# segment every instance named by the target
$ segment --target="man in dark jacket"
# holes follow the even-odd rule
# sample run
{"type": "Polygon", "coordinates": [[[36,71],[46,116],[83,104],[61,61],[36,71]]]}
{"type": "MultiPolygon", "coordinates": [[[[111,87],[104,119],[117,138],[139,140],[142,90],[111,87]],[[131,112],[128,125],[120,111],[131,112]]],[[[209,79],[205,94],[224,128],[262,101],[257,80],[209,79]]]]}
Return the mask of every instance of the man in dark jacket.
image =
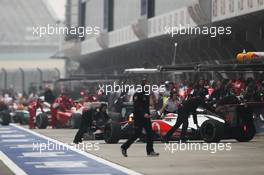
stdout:
{"type": "Polygon", "coordinates": [[[55,98],[55,97],[52,91],[49,87],[47,87],[44,93],[44,100],[47,102],[51,104],[54,102],[55,98]]]}
{"type": "Polygon", "coordinates": [[[92,104],[88,103],[87,106],[83,112],[81,120],[81,123],[79,129],[76,134],[74,139],[73,143],[78,144],[82,142],[82,139],[85,132],[87,132],[87,129],[90,128],[91,128],[93,120],[94,111],[92,107],[92,104]]]}
{"type": "Polygon", "coordinates": [[[167,133],[163,138],[163,142],[168,142],[174,132],[183,124],[181,132],[180,139],[181,142],[185,142],[186,141],[186,137],[185,137],[189,123],[188,122],[188,118],[192,113],[194,122],[197,126],[198,129],[199,127],[197,119],[196,110],[198,107],[202,107],[207,109],[211,109],[210,108],[205,102],[204,98],[204,94],[202,93],[195,97],[192,97],[182,103],[178,110],[178,117],[176,123],[167,133]]]}
{"type": "Polygon", "coordinates": [[[208,90],[209,89],[205,88],[205,81],[204,79],[200,79],[198,83],[194,86],[194,90],[192,96],[194,97],[199,95],[203,95],[204,96],[208,95],[208,90]]]}
{"type": "Polygon", "coordinates": [[[106,111],[107,111],[107,104],[102,103],[100,107],[99,112],[97,112],[93,119],[95,122],[97,127],[104,127],[106,123],[110,120],[110,118],[106,111]]]}
{"type": "Polygon", "coordinates": [[[135,140],[141,136],[143,128],[145,129],[146,133],[146,140],[147,144],[146,147],[147,155],[150,156],[157,156],[160,154],[155,152],[154,151],[153,146],[152,133],[152,129],[150,116],[149,107],[149,95],[146,94],[144,90],[143,90],[147,82],[146,80],[143,80],[141,86],[142,84],[142,91],[140,92],[136,92],[133,97],[134,109],[134,123],[135,131],[133,135],[121,146],[121,150],[124,157],[127,157],[127,150],[135,140]]]}

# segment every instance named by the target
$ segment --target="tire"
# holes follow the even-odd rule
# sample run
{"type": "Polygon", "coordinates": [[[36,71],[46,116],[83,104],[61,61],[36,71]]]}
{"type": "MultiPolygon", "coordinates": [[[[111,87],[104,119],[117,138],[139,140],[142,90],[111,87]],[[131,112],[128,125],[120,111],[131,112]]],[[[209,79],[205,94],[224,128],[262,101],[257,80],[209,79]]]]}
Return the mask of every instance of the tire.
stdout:
{"type": "Polygon", "coordinates": [[[11,121],[11,117],[8,111],[2,111],[4,112],[0,112],[1,124],[5,126],[8,125],[9,125],[10,121],[11,121]]]}
{"type": "Polygon", "coordinates": [[[207,120],[201,125],[200,130],[201,137],[206,143],[218,142],[222,139],[224,131],[224,124],[218,121],[214,120],[207,120]]]}
{"type": "Polygon", "coordinates": [[[81,119],[82,115],[77,113],[76,114],[72,114],[71,118],[70,119],[70,125],[71,125],[73,129],[79,129],[81,123],[81,119]]]}
{"type": "Polygon", "coordinates": [[[256,133],[256,129],[253,123],[250,123],[246,124],[242,126],[237,128],[236,136],[236,140],[240,142],[248,142],[253,139],[256,133]]]}
{"type": "Polygon", "coordinates": [[[108,123],[105,125],[104,134],[104,139],[106,143],[113,144],[118,143],[119,140],[121,136],[121,127],[118,123],[114,122],[110,122],[112,123],[108,123]]]}
{"type": "Polygon", "coordinates": [[[20,118],[19,123],[22,125],[27,125],[29,121],[29,114],[27,113],[23,113],[23,114],[20,118]]]}
{"type": "Polygon", "coordinates": [[[46,129],[48,125],[48,118],[47,114],[43,113],[42,113],[36,116],[36,126],[40,129],[46,129]]]}
{"type": "Polygon", "coordinates": [[[15,112],[15,114],[13,118],[13,122],[16,123],[20,123],[20,116],[21,118],[20,112],[15,112]]]}

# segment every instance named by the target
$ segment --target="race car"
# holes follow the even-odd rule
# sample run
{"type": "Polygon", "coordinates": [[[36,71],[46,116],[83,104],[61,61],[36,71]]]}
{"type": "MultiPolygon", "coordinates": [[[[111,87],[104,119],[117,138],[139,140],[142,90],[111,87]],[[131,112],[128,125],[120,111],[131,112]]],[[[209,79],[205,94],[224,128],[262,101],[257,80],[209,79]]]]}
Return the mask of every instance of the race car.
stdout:
{"type": "Polygon", "coordinates": [[[15,103],[12,105],[12,109],[10,113],[12,120],[15,123],[21,123],[19,124],[24,125],[28,124],[29,118],[29,113],[27,109],[27,106],[26,106],[22,104],[19,104],[15,103]]]}
{"type": "MultiPolygon", "coordinates": [[[[79,128],[83,108],[81,104],[77,103],[79,104],[75,104],[75,106],[71,107],[71,109],[63,111],[58,110],[57,112],[56,119],[56,124],[55,122],[56,128],[72,128],[76,129],[79,128]]],[[[36,122],[35,120],[36,126],[40,129],[44,129],[48,127],[49,126],[51,126],[52,120],[50,109],[50,104],[44,103],[44,106],[46,106],[44,109],[44,113],[39,109],[37,110],[36,117],[36,122]]]]}
{"type": "MultiPolygon", "coordinates": [[[[232,104],[230,105],[223,106],[223,113],[219,114],[212,113],[208,111],[201,109],[197,109],[197,119],[200,126],[199,128],[193,123],[192,116],[189,117],[189,125],[186,137],[189,139],[195,139],[199,140],[201,139],[208,143],[213,142],[218,142],[222,139],[235,139],[240,142],[247,142],[251,140],[255,136],[256,130],[253,121],[253,112],[250,104],[232,104]]],[[[117,143],[121,139],[128,138],[131,133],[133,133],[133,115],[131,114],[126,122],[119,122],[121,123],[114,122],[108,123],[105,128],[105,143],[117,143]]],[[[153,140],[160,140],[173,126],[176,122],[178,115],[170,113],[165,116],[161,118],[152,118],[152,129],[154,133],[153,140]]],[[[181,128],[180,127],[173,135],[172,140],[178,140],[181,132],[181,128]]],[[[141,140],[144,140],[144,130],[142,133],[141,140]]],[[[151,115],[155,116],[155,112],[151,115]]]]}

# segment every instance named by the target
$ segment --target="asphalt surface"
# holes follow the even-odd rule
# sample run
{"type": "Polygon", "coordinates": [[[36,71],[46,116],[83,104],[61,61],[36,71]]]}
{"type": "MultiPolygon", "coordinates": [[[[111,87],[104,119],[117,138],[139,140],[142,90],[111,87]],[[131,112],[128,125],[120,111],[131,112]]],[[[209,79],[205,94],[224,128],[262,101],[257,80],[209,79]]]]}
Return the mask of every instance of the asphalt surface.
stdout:
{"type": "MultiPolygon", "coordinates": [[[[189,141],[189,150],[187,144],[182,144],[182,148],[176,141],[166,145],[157,141],[154,146],[156,151],[160,153],[160,157],[147,157],[145,151],[145,143],[135,143],[128,151],[128,157],[126,158],[121,155],[120,150],[120,146],[125,140],[121,140],[119,144],[105,144],[104,141],[84,141],[85,144],[96,143],[99,145],[100,149],[97,151],[89,149],[88,152],[115,163],[136,171],[143,174],[154,175],[166,174],[171,175],[179,174],[212,175],[210,174],[221,175],[225,174],[254,175],[264,175],[264,135],[258,135],[251,142],[245,143],[240,143],[234,140],[225,140],[216,146],[215,144],[207,145],[201,141],[199,142],[189,141]],[[191,143],[197,143],[196,147],[191,145],[191,143]]],[[[35,132],[37,132],[60,141],[67,143],[71,143],[77,130],[67,129],[63,129],[51,130],[53,129],[40,130],[36,129],[35,132]]]]}
{"type": "Polygon", "coordinates": [[[3,163],[4,162],[0,160],[0,174],[3,175],[14,175],[14,173],[3,163]]]}
{"type": "MultiPolygon", "coordinates": [[[[17,125],[12,124],[8,126],[0,126],[0,158],[15,174],[22,175],[131,175],[129,174],[140,175],[139,173],[119,165],[80,150],[76,149],[75,145],[67,145],[64,143],[45,136],[24,128],[17,125]]],[[[89,143],[84,149],[90,149],[99,150],[98,144],[89,143]]],[[[0,170],[0,175],[3,173],[0,170]]]]}
{"type": "MultiPolygon", "coordinates": [[[[121,140],[119,144],[105,144],[104,141],[84,141],[84,145],[90,145],[84,149],[88,152],[104,159],[143,174],[154,175],[186,174],[205,175],[210,174],[221,175],[225,174],[254,175],[260,175],[264,174],[264,135],[258,135],[251,142],[245,143],[240,143],[234,140],[225,140],[217,145],[208,145],[200,141],[191,141],[186,144],[180,144],[176,142],[172,142],[166,145],[156,141],[154,145],[155,151],[160,153],[160,157],[147,157],[145,151],[145,143],[135,143],[128,151],[128,157],[126,158],[121,155],[120,150],[120,146],[125,140],[121,140]],[[93,149],[92,145],[96,145],[100,148],[97,150],[93,149]]],[[[34,132],[39,133],[46,136],[68,144],[72,142],[74,136],[77,130],[71,129],[45,129],[43,130],[35,129],[34,132]]],[[[0,161],[0,175],[12,175],[13,173],[0,161]]]]}

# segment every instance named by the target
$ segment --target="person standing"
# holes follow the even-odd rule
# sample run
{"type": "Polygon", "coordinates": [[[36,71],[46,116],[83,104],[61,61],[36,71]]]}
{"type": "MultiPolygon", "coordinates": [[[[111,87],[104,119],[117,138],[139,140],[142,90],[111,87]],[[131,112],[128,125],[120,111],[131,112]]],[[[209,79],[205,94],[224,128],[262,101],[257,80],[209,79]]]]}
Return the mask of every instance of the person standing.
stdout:
{"type": "Polygon", "coordinates": [[[147,84],[147,80],[144,79],[141,84],[141,92],[136,92],[133,97],[133,102],[134,110],[133,115],[134,113],[134,122],[135,132],[121,147],[122,156],[127,157],[127,149],[133,144],[135,140],[141,136],[143,128],[145,129],[146,133],[146,143],[147,141],[146,147],[146,151],[148,156],[159,156],[159,153],[156,153],[153,148],[152,131],[151,121],[150,117],[149,106],[149,95],[146,94],[144,90],[145,90],[145,85],[147,84]]]}
{"type": "Polygon", "coordinates": [[[178,90],[172,90],[170,94],[170,96],[166,102],[163,106],[160,111],[160,115],[164,114],[165,115],[169,113],[177,113],[178,108],[180,105],[178,98],[177,91],[178,90]]]}

